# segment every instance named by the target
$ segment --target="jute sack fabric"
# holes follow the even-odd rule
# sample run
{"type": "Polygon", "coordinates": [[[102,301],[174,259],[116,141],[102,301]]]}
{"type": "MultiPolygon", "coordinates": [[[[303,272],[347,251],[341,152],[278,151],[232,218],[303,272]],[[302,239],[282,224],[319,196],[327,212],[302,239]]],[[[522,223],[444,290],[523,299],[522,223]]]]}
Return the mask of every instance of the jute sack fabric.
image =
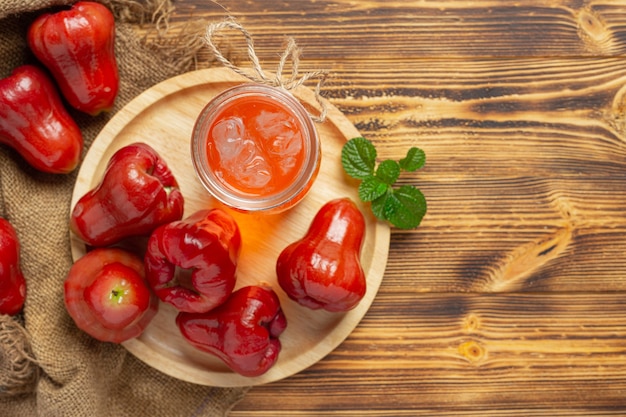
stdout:
{"type": "MultiPolygon", "coordinates": [[[[179,381],[149,367],[118,345],[99,342],[77,329],[65,310],[63,302],[63,281],[72,263],[68,239],[68,221],[71,195],[77,172],[67,175],[56,175],[40,173],[31,168],[9,147],[2,145],[0,149],[0,214],[11,222],[16,229],[22,245],[22,268],[27,280],[28,292],[23,315],[16,318],[1,317],[0,328],[0,350],[0,417],[51,417],[98,416],[131,417],[224,416],[245,395],[247,388],[222,388],[202,386],[179,381]],[[15,370],[17,378],[8,378],[15,370]]],[[[157,83],[189,69],[191,52],[151,46],[137,33],[138,24],[158,26],[166,21],[172,6],[169,0],[102,0],[116,15],[116,52],[120,72],[121,86],[115,108],[111,114],[93,117],[70,111],[83,131],[86,152],[98,133],[114,113],[139,93],[157,83]]],[[[26,45],[25,37],[27,25],[45,8],[70,4],[70,0],[12,0],[0,2],[0,78],[8,76],[15,67],[27,63],[37,63],[26,45]]]]}

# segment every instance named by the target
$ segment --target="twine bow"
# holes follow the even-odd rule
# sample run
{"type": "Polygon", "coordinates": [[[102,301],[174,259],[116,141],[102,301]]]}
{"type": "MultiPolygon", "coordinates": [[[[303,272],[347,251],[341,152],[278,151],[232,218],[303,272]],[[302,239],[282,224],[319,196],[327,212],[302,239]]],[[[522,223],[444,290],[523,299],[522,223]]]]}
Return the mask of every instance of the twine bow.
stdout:
{"type": "Polygon", "coordinates": [[[321,88],[329,73],[324,70],[319,70],[305,73],[299,77],[298,67],[301,50],[293,38],[289,38],[287,45],[281,57],[274,77],[268,76],[263,70],[258,57],[255,51],[254,44],[251,34],[241,25],[230,18],[221,22],[211,24],[206,29],[205,40],[218,61],[228,68],[254,82],[290,90],[297,88],[313,78],[318,80],[314,91],[316,99],[320,107],[320,115],[311,117],[315,122],[323,122],[327,114],[327,107],[321,96],[321,88]],[[248,56],[251,62],[254,74],[235,65],[221,53],[213,41],[214,34],[223,29],[232,29],[240,31],[245,38],[247,46],[248,56]],[[283,72],[289,59],[291,63],[291,76],[287,78],[283,77],[283,72]]]}

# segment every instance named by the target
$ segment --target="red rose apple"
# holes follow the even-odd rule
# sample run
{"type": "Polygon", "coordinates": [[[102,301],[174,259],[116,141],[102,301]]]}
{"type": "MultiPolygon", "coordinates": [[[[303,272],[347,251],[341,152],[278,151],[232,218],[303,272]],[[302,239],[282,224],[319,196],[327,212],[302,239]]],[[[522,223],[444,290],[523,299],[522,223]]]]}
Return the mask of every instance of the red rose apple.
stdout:
{"type": "Polygon", "coordinates": [[[158,298],[151,292],[145,279],[145,273],[142,260],[134,254],[118,248],[98,248],[89,252],[73,264],[64,283],[66,309],[78,327],[100,341],[119,343],[140,335],[150,322],[158,310],[158,298]]]}

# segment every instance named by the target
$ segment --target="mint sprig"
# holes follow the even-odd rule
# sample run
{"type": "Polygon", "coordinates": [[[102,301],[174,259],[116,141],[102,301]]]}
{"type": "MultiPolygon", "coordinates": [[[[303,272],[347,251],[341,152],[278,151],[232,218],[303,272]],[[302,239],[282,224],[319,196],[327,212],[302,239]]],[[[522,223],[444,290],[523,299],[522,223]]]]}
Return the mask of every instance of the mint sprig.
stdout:
{"type": "Polygon", "coordinates": [[[420,190],[413,186],[407,185],[394,187],[402,171],[413,172],[424,166],[426,157],[424,151],[416,147],[410,148],[405,157],[398,161],[390,160],[383,160],[376,166],[377,151],[373,144],[364,137],[357,137],[349,140],[343,147],[341,159],[344,170],[348,175],[361,181],[358,190],[359,198],[364,202],[371,202],[372,213],[379,219],[387,221],[396,227],[403,229],[417,228],[427,211],[426,199],[420,190]]]}

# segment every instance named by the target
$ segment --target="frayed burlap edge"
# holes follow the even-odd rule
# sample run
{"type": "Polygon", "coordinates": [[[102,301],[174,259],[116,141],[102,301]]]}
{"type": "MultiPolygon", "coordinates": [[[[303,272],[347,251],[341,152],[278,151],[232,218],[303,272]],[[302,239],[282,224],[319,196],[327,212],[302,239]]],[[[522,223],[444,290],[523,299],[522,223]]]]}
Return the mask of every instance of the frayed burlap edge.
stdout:
{"type": "Polygon", "coordinates": [[[19,321],[18,317],[0,314],[0,396],[14,396],[33,392],[39,377],[40,369],[32,353],[28,334],[25,328],[19,321]]]}
{"type": "MultiPolygon", "coordinates": [[[[110,8],[118,21],[122,23],[130,23],[134,25],[139,36],[142,47],[153,52],[159,56],[164,58],[164,62],[180,73],[201,67],[199,55],[206,47],[206,43],[203,39],[207,24],[207,20],[199,19],[193,19],[185,22],[171,23],[171,16],[175,9],[170,0],[146,0],[143,4],[133,0],[103,0],[102,2],[110,8]]],[[[216,1],[212,2],[219,5],[216,1]]]]}

